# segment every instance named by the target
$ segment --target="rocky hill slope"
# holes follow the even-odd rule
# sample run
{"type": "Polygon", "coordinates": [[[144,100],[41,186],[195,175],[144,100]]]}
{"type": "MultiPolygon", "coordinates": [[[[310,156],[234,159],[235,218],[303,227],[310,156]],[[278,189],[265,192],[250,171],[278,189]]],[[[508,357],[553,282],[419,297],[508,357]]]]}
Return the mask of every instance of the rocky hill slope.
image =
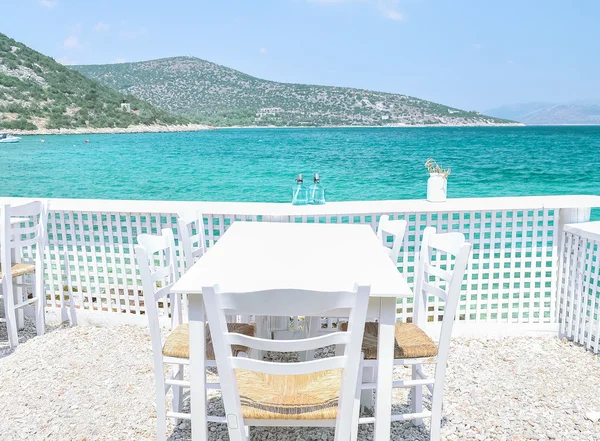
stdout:
{"type": "Polygon", "coordinates": [[[340,87],[280,83],[256,78],[233,69],[193,57],[177,57],[142,62],[102,65],[71,66],[86,76],[121,92],[133,95],[167,111],[191,118],[198,122],[219,126],[286,126],[371,125],[481,125],[510,124],[512,121],[482,115],[403,95],[340,87]]]}
{"type": "Polygon", "coordinates": [[[135,97],[118,92],[96,82],[58,63],[54,60],[0,33],[0,131],[48,129],[80,129],[119,128],[167,125],[187,124],[188,120],[181,116],[175,116],[135,97]]]}

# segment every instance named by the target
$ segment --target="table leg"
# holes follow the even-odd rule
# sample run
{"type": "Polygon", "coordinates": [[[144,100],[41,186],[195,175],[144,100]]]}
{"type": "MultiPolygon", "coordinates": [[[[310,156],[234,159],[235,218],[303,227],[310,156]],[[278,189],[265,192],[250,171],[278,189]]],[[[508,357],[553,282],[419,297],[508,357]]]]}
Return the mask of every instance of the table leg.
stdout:
{"type": "Polygon", "coordinates": [[[202,295],[188,295],[189,321],[190,374],[191,428],[193,441],[205,441],[208,439],[207,430],[207,407],[206,384],[205,345],[205,313],[202,295]]]}
{"type": "Polygon", "coordinates": [[[386,441],[390,440],[391,424],[392,378],[393,372],[394,339],[396,315],[396,298],[381,298],[379,320],[378,355],[377,353],[378,365],[375,413],[375,430],[374,439],[377,441],[386,441]]]}

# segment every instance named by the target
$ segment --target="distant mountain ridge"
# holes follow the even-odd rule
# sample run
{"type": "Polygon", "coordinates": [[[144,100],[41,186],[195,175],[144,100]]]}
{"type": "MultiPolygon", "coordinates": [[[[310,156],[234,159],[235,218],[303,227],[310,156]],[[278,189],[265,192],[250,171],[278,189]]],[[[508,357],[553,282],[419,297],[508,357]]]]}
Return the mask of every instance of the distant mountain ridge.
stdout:
{"type": "Polygon", "coordinates": [[[134,126],[187,124],[188,120],[181,116],[174,116],[133,96],[120,93],[96,82],[58,63],[54,60],[0,33],[0,130],[75,129],[124,128],[134,126]]]}
{"type": "Polygon", "coordinates": [[[515,123],[504,119],[485,116],[477,112],[470,112],[403,95],[339,87],[281,83],[256,78],[233,69],[193,57],[175,57],[141,62],[101,65],[82,65],[70,67],[86,76],[123,93],[131,94],[164,110],[193,119],[198,122],[219,126],[323,126],[346,125],[350,126],[425,125],[501,125],[515,123]]]}
{"type": "Polygon", "coordinates": [[[505,106],[485,111],[485,113],[499,117],[512,119],[528,125],[600,125],[600,105],[593,103],[573,103],[567,104],[545,103],[525,103],[520,104],[505,106]]]}

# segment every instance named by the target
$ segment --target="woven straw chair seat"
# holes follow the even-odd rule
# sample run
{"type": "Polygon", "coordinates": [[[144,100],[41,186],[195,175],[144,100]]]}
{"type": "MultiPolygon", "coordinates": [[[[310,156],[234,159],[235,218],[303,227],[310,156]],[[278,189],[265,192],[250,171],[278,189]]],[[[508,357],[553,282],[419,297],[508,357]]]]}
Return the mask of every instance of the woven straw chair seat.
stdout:
{"type": "Polygon", "coordinates": [[[273,375],[238,369],[236,373],[243,417],[249,419],[264,419],[313,420],[333,419],[337,418],[338,403],[341,381],[342,369],[336,369],[301,375],[273,375]]]}
{"type": "MultiPolygon", "coordinates": [[[[189,358],[189,327],[187,323],[178,326],[166,338],[163,348],[163,355],[166,356],[180,358],[189,358]]],[[[254,336],[255,330],[253,325],[241,323],[229,323],[228,328],[229,332],[241,333],[250,336],[254,336]]],[[[210,360],[214,360],[215,356],[209,328],[207,323],[206,328],[206,358],[210,360]]],[[[248,348],[244,346],[234,346],[234,356],[241,352],[247,352],[248,348]]]]}
{"type": "MultiPolygon", "coordinates": [[[[16,264],[11,267],[12,277],[14,278],[18,277],[35,272],[35,265],[33,264],[16,264]]],[[[2,277],[2,269],[0,266],[0,280],[2,277]]]]}
{"type": "MultiPolygon", "coordinates": [[[[432,357],[438,355],[438,347],[430,337],[415,324],[407,323],[396,323],[395,330],[395,338],[394,359],[432,357]]],[[[378,324],[374,322],[366,322],[365,327],[362,349],[364,353],[365,359],[377,359],[378,328],[378,324]]],[[[343,331],[347,331],[347,323],[343,323],[341,327],[343,331]]]]}

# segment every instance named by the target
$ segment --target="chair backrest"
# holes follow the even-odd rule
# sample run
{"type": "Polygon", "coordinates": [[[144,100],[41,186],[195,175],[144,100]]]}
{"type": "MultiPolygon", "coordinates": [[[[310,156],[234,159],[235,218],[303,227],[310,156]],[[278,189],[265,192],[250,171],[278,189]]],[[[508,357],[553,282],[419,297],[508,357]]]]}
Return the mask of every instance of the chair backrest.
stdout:
{"type": "Polygon", "coordinates": [[[407,229],[407,221],[403,220],[390,220],[389,215],[382,215],[380,218],[377,231],[377,236],[386,249],[391,260],[397,265],[401,246],[407,229]]]}
{"type": "Polygon", "coordinates": [[[193,214],[185,213],[180,213],[178,217],[178,227],[184,258],[185,266],[184,271],[189,270],[194,263],[206,252],[206,238],[203,220],[203,216],[199,211],[193,214]]]}
{"type": "Polygon", "coordinates": [[[1,250],[0,264],[4,269],[3,274],[10,274],[11,261],[13,253],[18,263],[43,263],[44,249],[47,239],[47,232],[48,210],[47,203],[40,201],[34,201],[16,206],[8,205],[0,205],[0,246],[1,250]]]}
{"type": "MultiPolygon", "coordinates": [[[[252,406],[248,399],[240,398],[239,386],[249,386],[237,381],[237,371],[265,374],[273,377],[289,375],[296,376],[340,370],[339,390],[337,397],[336,439],[349,439],[355,395],[361,360],[361,348],[370,290],[370,286],[356,286],[353,292],[322,292],[288,289],[240,293],[224,293],[217,286],[202,288],[223,394],[223,398],[230,429],[234,423],[243,433],[244,425],[241,406],[252,406]],[[336,332],[321,336],[289,341],[265,339],[228,332],[226,314],[237,313],[264,316],[288,316],[299,315],[320,317],[333,314],[349,317],[348,332],[336,332]],[[309,361],[285,363],[263,361],[233,355],[233,346],[245,346],[253,350],[283,352],[309,351],[331,345],[340,345],[344,347],[343,355],[309,361]]],[[[301,410],[288,408],[288,414],[301,410]]],[[[240,439],[246,439],[242,432],[240,439]]]]}
{"type": "Polygon", "coordinates": [[[163,315],[171,317],[171,327],[174,328],[182,323],[181,296],[171,292],[171,288],[179,277],[179,272],[173,234],[172,229],[163,229],[160,236],[142,234],[137,237],[138,244],[135,248],[137,263],[142,283],[145,311],[148,319],[153,349],[153,353],[162,353],[159,317],[159,310],[163,310],[163,315]]]}
{"type": "Polygon", "coordinates": [[[444,303],[442,323],[439,344],[441,349],[449,345],[452,329],[460,296],[461,288],[471,249],[471,244],[466,242],[463,234],[455,232],[438,234],[433,227],[429,227],[424,230],[415,281],[413,322],[422,327],[428,320],[428,309],[430,297],[434,299],[433,321],[438,323],[440,310],[438,303],[440,298],[444,303]]]}

